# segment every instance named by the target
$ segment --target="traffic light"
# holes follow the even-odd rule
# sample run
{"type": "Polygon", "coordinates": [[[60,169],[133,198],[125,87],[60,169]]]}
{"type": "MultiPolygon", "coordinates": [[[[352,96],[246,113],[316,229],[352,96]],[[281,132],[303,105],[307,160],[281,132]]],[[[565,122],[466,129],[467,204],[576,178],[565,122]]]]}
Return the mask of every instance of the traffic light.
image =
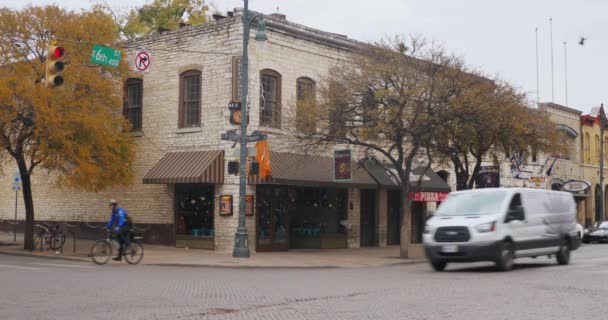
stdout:
{"type": "Polygon", "coordinates": [[[47,87],[51,88],[60,86],[64,84],[64,79],[63,74],[65,63],[64,64],[65,56],[65,50],[62,46],[50,45],[47,49],[46,71],[46,75],[45,80],[47,87]]]}

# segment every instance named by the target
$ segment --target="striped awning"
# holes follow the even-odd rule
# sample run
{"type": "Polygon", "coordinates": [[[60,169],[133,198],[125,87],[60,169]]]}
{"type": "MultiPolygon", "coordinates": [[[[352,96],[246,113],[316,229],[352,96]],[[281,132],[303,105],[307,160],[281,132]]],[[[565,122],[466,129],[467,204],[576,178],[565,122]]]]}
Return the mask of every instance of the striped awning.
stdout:
{"type": "Polygon", "coordinates": [[[217,150],[213,151],[169,152],[144,176],[143,184],[167,184],[190,183],[205,183],[220,184],[224,182],[224,151],[217,150]]]}
{"type": "Polygon", "coordinates": [[[371,188],[377,188],[378,184],[374,180],[363,167],[353,161],[351,164],[352,169],[351,180],[347,181],[336,181],[333,179],[334,175],[334,160],[332,157],[290,153],[276,152],[270,151],[271,175],[261,180],[258,175],[253,175],[249,176],[249,184],[272,184],[304,186],[350,187],[371,188]]]}

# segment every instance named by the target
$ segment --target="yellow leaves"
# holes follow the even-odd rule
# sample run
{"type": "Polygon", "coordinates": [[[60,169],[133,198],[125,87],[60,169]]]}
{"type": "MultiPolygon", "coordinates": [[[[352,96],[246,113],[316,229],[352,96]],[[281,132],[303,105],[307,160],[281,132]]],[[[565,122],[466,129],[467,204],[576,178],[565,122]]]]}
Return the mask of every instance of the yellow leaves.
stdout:
{"type": "Polygon", "coordinates": [[[99,11],[75,13],[52,7],[29,7],[17,12],[0,11],[0,25],[12,24],[8,34],[0,35],[0,39],[12,38],[19,38],[20,47],[0,40],[0,55],[5,54],[2,58],[23,56],[20,51],[24,47],[30,48],[33,53],[25,58],[14,60],[0,68],[0,128],[12,127],[23,128],[30,121],[32,130],[14,130],[24,144],[10,146],[14,148],[21,148],[21,153],[28,163],[38,163],[44,169],[59,174],[59,181],[64,185],[94,190],[118,183],[128,183],[132,177],[131,164],[133,157],[133,148],[130,134],[122,130],[126,125],[122,115],[122,76],[127,67],[124,59],[119,69],[89,64],[91,45],[76,41],[110,44],[118,40],[112,19],[99,11]],[[41,77],[46,46],[52,37],[59,40],[59,44],[65,47],[68,61],[64,71],[65,85],[51,89],[45,87],[41,77]],[[31,115],[28,120],[23,117],[24,111],[31,115]]]}

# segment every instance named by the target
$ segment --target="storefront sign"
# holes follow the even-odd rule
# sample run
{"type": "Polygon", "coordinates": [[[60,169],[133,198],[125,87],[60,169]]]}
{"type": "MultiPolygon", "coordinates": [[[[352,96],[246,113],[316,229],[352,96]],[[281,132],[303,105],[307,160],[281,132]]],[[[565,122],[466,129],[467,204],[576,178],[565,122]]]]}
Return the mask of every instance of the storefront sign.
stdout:
{"type": "Polygon", "coordinates": [[[410,192],[410,200],[414,202],[443,202],[449,193],[447,192],[410,192]]]}
{"type": "Polygon", "coordinates": [[[245,197],[246,199],[246,203],[245,212],[246,216],[253,216],[254,214],[254,197],[253,195],[249,195],[245,197]]]}
{"type": "Polygon", "coordinates": [[[533,188],[540,188],[544,189],[545,187],[545,177],[543,176],[532,176],[530,179],[530,187],[533,188]]]}
{"type": "Polygon", "coordinates": [[[496,166],[482,166],[478,172],[476,184],[477,188],[496,188],[500,187],[500,167],[496,166]]]}
{"type": "Polygon", "coordinates": [[[228,216],[233,214],[232,195],[224,195],[220,196],[220,207],[219,205],[220,211],[220,215],[224,216],[228,216]]]}
{"type": "Polygon", "coordinates": [[[334,150],[334,181],[347,181],[351,180],[352,169],[351,162],[352,157],[351,154],[351,150],[348,149],[344,150],[334,150]]]}
{"type": "Polygon", "coordinates": [[[574,192],[578,192],[585,191],[590,188],[591,185],[588,182],[579,180],[570,180],[563,185],[562,188],[565,191],[574,192]]]}

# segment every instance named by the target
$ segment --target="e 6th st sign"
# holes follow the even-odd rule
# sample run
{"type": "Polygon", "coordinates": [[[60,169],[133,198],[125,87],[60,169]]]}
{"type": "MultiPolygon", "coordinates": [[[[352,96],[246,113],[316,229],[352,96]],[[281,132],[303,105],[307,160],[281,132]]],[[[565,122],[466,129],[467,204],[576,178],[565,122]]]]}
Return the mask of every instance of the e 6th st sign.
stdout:
{"type": "Polygon", "coordinates": [[[97,64],[110,66],[113,67],[118,67],[120,62],[121,52],[120,50],[114,49],[109,47],[98,45],[94,45],[90,61],[97,64]]]}

